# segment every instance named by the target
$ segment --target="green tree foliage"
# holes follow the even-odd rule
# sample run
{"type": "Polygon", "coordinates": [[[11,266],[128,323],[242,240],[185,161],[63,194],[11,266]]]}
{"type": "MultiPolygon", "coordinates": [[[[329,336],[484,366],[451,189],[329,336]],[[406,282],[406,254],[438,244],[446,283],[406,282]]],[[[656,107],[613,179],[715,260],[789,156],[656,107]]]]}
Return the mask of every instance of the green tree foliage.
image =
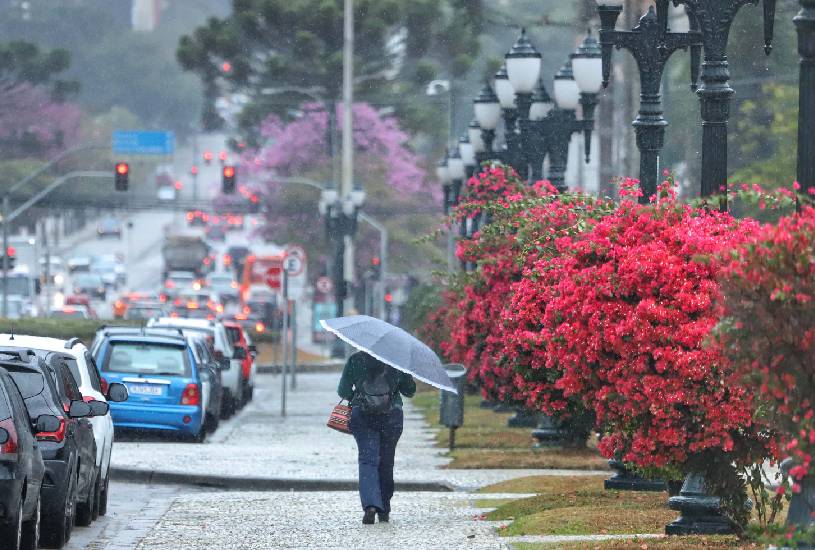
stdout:
{"type": "MultiPolygon", "coordinates": [[[[326,101],[339,99],[342,85],[343,0],[233,0],[231,15],[221,18],[214,17],[179,41],[177,56],[181,66],[201,77],[205,89],[204,125],[211,128],[219,124],[211,105],[221,88],[248,95],[251,101],[240,118],[241,129],[251,138],[261,120],[272,112],[285,116],[290,108],[313,96],[326,101]]],[[[479,49],[481,2],[460,0],[418,0],[411,2],[392,0],[358,0],[355,4],[355,72],[359,79],[358,88],[359,99],[378,104],[404,105],[403,114],[417,107],[400,99],[424,86],[440,72],[451,75],[462,75],[469,69],[479,49]]]]}
{"type": "Polygon", "coordinates": [[[48,87],[52,98],[58,101],[64,100],[66,96],[77,91],[79,86],[77,82],[59,78],[70,67],[70,55],[68,51],[61,49],[43,50],[35,44],[20,40],[15,40],[4,44],[0,44],[0,93],[5,94],[13,92],[23,86],[41,86],[48,87]]]}

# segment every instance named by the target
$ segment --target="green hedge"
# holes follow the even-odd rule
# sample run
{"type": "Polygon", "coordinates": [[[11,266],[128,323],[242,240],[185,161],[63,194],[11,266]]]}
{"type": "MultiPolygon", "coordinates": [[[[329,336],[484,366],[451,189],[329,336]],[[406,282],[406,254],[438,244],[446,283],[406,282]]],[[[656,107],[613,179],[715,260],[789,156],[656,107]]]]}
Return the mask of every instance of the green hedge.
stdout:
{"type": "Polygon", "coordinates": [[[141,326],[141,322],[125,321],[106,322],[99,320],[67,319],[33,318],[11,320],[7,319],[0,319],[0,332],[7,334],[13,334],[50,337],[62,339],[77,337],[87,343],[93,340],[95,334],[102,325],[115,326],[141,326]]]}

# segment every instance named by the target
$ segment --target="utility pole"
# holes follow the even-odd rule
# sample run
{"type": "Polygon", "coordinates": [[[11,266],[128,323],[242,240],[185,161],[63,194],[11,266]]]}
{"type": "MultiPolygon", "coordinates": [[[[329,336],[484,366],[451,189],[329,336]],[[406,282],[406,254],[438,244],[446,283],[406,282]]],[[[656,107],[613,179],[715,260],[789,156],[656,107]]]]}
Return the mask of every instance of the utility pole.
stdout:
{"type": "MultiPolygon", "coordinates": [[[[353,186],[354,169],[353,144],[353,109],[354,41],[354,5],[353,0],[344,0],[344,40],[343,63],[343,116],[342,139],[342,170],[340,192],[340,200],[345,201],[351,194],[353,186]]],[[[344,273],[343,281],[345,288],[349,287],[354,278],[354,264],[353,260],[355,255],[353,239],[350,235],[345,235],[344,260],[338,267],[344,273]]],[[[353,298],[349,298],[349,293],[345,292],[345,303],[344,312],[348,314],[353,304],[353,298]]]]}

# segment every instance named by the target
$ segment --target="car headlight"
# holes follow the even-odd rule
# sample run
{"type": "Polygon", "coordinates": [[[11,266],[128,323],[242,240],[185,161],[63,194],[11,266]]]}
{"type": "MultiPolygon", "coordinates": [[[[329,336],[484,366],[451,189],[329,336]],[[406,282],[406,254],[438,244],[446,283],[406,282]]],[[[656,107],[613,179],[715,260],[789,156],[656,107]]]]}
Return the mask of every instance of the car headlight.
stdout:
{"type": "Polygon", "coordinates": [[[62,274],[58,274],[54,276],[54,283],[57,285],[62,285],[64,282],[64,277],[62,274]]]}

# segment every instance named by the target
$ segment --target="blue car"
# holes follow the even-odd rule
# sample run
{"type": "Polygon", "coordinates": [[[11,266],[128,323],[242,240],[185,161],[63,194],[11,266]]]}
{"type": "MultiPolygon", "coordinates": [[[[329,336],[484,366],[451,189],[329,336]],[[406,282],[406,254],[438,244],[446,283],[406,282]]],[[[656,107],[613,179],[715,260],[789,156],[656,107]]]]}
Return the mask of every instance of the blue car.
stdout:
{"type": "Polygon", "coordinates": [[[102,377],[107,383],[118,382],[127,386],[129,397],[126,402],[112,403],[110,409],[115,428],[170,433],[201,443],[206,437],[204,404],[202,393],[202,369],[196,364],[195,357],[184,336],[134,335],[123,334],[108,336],[97,349],[96,362],[100,367],[102,377]]]}

